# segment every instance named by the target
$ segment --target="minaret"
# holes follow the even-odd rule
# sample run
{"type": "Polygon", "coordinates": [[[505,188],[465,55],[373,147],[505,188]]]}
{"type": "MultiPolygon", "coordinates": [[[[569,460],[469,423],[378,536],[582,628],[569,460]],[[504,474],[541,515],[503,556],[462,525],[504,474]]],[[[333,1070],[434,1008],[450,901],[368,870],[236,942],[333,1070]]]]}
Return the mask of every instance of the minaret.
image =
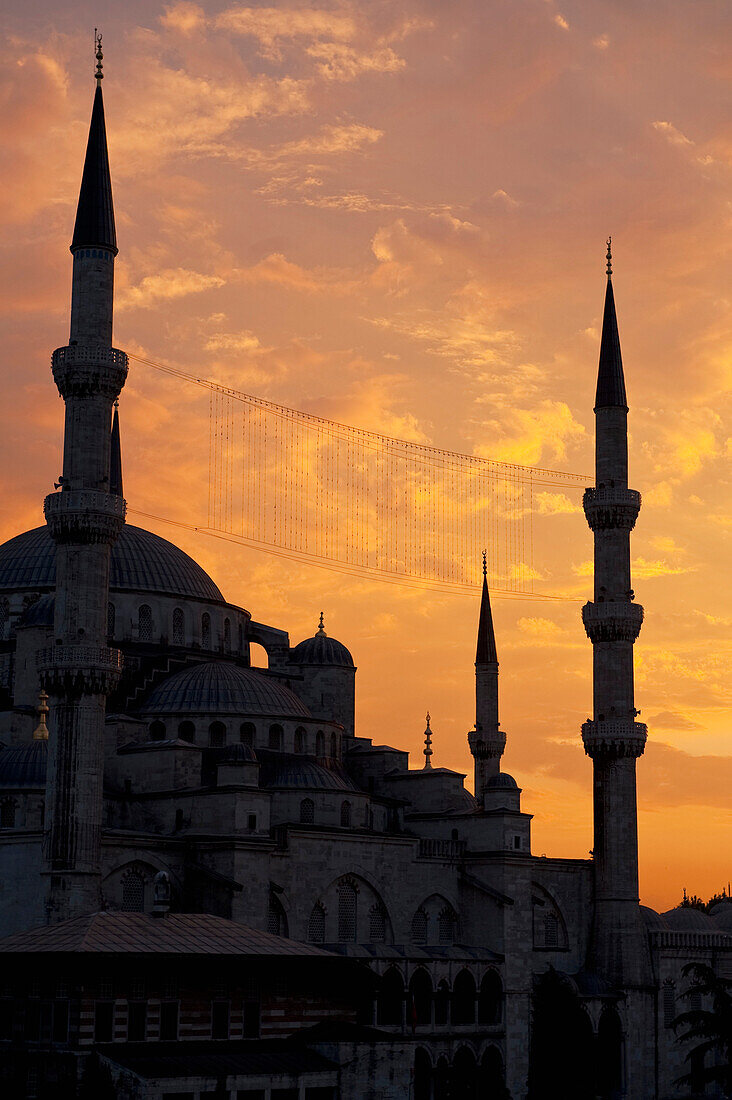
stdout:
{"type": "Polygon", "coordinates": [[[110,488],[111,409],[124,384],[128,367],[127,355],[112,347],[113,279],[117,250],[101,85],[102,69],[101,35],[95,35],[96,88],[72,245],[73,271],[70,341],[52,354],[53,377],[65,404],[64,455],[60,491],[50,494],[43,503],[47,524],[56,546],[55,644],[38,655],[42,686],[50,694],[50,726],[44,873],[48,876],[47,919],[55,921],[100,909],[105,704],[122,671],[120,653],[106,646],[110,553],[125,521],[125,501],[110,488]]]}
{"type": "Polygon", "coordinates": [[[475,778],[475,798],[482,806],[482,795],[488,780],[500,772],[500,761],[506,745],[506,735],[499,727],[498,702],[498,662],[487,578],[487,557],[483,552],[483,581],[475,665],[476,675],[476,714],[475,729],[468,734],[471,752],[474,756],[475,778]]]}
{"type": "Polygon", "coordinates": [[[590,965],[607,980],[626,987],[644,986],[650,977],[647,940],[639,908],[636,782],[636,760],[645,751],[646,726],[635,721],[633,647],[643,620],[643,608],[634,602],[630,572],[630,536],[640,509],[641,495],[628,487],[627,404],[612,282],[611,243],[608,239],[606,292],[595,407],[596,423],[596,487],[585,491],[583,505],[587,521],[594,534],[594,599],[582,608],[583,623],[593,646],[593,718],[581,726],[586,754],[592,758],[594,778],[594,856],[595,904],[590,965]]]}

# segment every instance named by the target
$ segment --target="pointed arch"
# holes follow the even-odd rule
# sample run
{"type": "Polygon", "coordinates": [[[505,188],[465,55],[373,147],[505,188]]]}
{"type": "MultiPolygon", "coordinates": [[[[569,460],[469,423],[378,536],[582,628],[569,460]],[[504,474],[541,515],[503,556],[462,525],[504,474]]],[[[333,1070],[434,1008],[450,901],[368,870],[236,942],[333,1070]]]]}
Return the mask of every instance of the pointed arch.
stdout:
{"type": "Polygon", "coordinates": [[[145,904],[145,876],[138,870],[130,868],[122,876],[121,882],[122,888],[121,910],[131,912],[144,912],[145,904]]]}
{"type": "Polygon", "coordinates": [[[391,967],[386,971],[381,980],[377,997],[377,1021],[378,1025],[401,1026],[402,1022],[402,1008],[404,1001],[404,983],[401,975],[395,967],[391,967]]]}
{"type": "Polygon", "coordinates": [[[357,938],[357,909],[358,889],[354,881],[349,878],[341,881],[338,887],[338,942],[355,942],[357,938]]]}
{"type": "Polygon", "coordinates": [[[352,814],[351,812],[352,808],[350,800],[346,800],[341,804],[340,813],[340,823],[342,827],[351,827],[352,814]]]}
{"type": "Polygon", "coordinates": [[[369,909],[369,943],[382,943],[386,942],[387,934],[387,915],[384,907],[381,903],[377,902],[369,909]]]}
{"type": "Polygon", "coordinates": [[[147,604],[141,604],[138,609],[138,639],[141,641],[151,641],[153,634],[153,619],[151,606],[147,604]]]}
{"type": "Polygon", "coordinates": [[[185,641],[185,621],[183,609],[179,607],[173,609],[172,620],[172,643],[175,645],[183,645],[185,641]]]}
{"type": "Polygon", "coordinates": [[[454,1094],[464,1100],[475,1100],[478,1095],[478,1077],[477,1062],[474,1052],[467,1046],[461,1046],[456,1053],[453,1061],[452,1074],[453,1081],[452,1086],[454,1094]]]}
{"type": "Polygon", "coordinates": [[[315,820],[315,802],[310,798],[306,798],[300,801],[300,824],[313,824],[315,820]]]}
{"type": "Polygon", "coordinates": [[[424,908],[419,907],[412,918],[411,931],[411,935],[412,941],[416,944],[426,944],[428,935],[428,916],[424,908]]]}
{"type": "Polygon", "coordinates": [[[201,618],[201,647],[208,650],[211,646],[211,615],[207,612],[203,612],[201,618]]]}
{"type": "Polygon", "coordinates": [[[270,934],[284,937],[288,937],[288,923],[286,914],[283,905],[274,890],[270,890],[268,906],[267,923],[267,930],[270,934]]]}
{"type": "Polygon", "coordinates": [[[315,943],[321,943],[325,942],[326,913],[325,908],[321,902],[317,902],[311,911],[308,924],[308,941],[315,943]]]}
{"type": "Polygon", "coordinates": [[[421,1047],[418,1047],[415,1053],[414,1074],[414,1100],[431,1100],[432,1065],[428,1051],[421,1047]]]}
{"type": "Polygon", "coordinates": [[[480,1085],[483,1094],[487,1096],[500,1095],[505,1083],[505,1072],[503,1059],[500,1050],[495,1046],[489,1046],[484,1053],[481,1060],[480,1077],[480,1085]]]}
{"type": "Polygon", "coordinates": [[[423,967],[419,967],[413,972],[409,985],[411,1017],[415,1027],[427,1027],[431,1025],[432,1019],[432,1005],[433,991],[432,982],[428,973],[423,967]]]}
{"type": "Polygon", "coordinates": [[[484,1026],[495,1026],[501,1022],[503,1009],[503,986],[498,972],[491,968],[486,973],[481,981],[478,1002],[478,1023],[484,1026]]]}
{"type": "Polygon", "coordinates": [[[440,1028],[449,1026],[450,1006],[450,990],[448,982],[443,978],[438,984],[434,999],[435,1007],[435,1026],[440,1028]]]}
{"type": "Polygon", "coordinates": [[[476,986],[474,978],[467,968],[462,968],[456,977],[453,985],[452,1006],[452,1024],[457,1025],[471,1025],[475,1023],[476,994],[476,986]]]}

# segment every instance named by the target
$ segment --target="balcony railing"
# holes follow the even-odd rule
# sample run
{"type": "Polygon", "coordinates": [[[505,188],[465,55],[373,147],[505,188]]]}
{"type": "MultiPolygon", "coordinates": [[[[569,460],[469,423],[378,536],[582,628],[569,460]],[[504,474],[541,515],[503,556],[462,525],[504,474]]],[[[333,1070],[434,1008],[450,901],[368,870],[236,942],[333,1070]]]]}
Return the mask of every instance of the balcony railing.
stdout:
{"type": "Polygon", "coordinates": [[[468,844],[464,841],[429,838],[421,838],[419,842],[419,857],[449,860],[459,860],[463,858],[468,844]]]}

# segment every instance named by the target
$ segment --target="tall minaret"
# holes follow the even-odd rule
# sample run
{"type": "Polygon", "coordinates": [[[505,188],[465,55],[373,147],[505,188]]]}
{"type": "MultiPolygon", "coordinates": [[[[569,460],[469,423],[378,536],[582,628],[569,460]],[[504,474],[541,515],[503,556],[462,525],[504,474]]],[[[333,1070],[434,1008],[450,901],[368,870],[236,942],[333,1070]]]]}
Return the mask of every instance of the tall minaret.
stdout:
{"type": "Polygon", "coordinates": [[[483,557],[483,581],[475,664],[476,676],[476,714],[475,729],[468,734],[471,752],[474,756],[475,778],[475,798],[482,806],[482,795],[489,778],[498,774],[500,770],[500,761],[506,745],[506,735],[499,727],[498,702],[498,660],[487,579],[487,562],[485,551],[483,557]]]}
{"type": "Polygon", "coordinates": [[[643,754],[647,727],[635,720],[633,661],[633,646],[641,627],[644,609],[633,601],[630,571],[630,536],[640,509],[641,495],[628,487],[627,404],[612,282],[611,243],[608,239],[607,280],[596,397],[596,487],[585,491],[583,504],[587,521],[594,534],[594,601],[583,606],[583,623],[593,646],[593,718],[581,726],[586,754],[593,759],[595,908],[590,965],[606,979],[621,986],[644,986],[650,976],[647,940],[639,909],[636,783],[636,759],[643,754]]]}
{"type": "Polygon", "coordinates": [[[126,354],[112,347],[114,260],[117,250],[101,85],[102,71],[101,35],[95,35],[96,88],[71,251],[73,256],[70,345],[57,349],[52,356],[53,377],[65,404],[64,455],[60,491],[48,495],[43,506],[49,531],[56,544],[55,644],[38,655],[42,684],[51,697],[44,873],[48,876],[47,917],[51,922],[100,909],[105,703],[120,676],[121,655],[106,646],[110,553],[125,521],[125,500],[109,486],[112,407],[125,382],[129,363],[126,354]]]}

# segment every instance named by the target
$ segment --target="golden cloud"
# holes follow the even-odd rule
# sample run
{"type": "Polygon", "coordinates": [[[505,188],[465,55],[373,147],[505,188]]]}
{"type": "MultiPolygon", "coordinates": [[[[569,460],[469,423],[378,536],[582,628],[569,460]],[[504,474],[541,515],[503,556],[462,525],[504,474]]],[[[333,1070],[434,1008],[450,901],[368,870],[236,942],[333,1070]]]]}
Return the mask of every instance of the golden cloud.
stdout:
{"type": "Polygon", "coordinates": [[[122,311],[134,308],[150,309],[156,306],[162,301],[169,301],[211,289],[222,287],[226,281],[219,276],[206,274],[181,268],[164,270],[154,275],[145,276],[137,285],[124,287],[117,292],[116,308],[122,311]]]}

